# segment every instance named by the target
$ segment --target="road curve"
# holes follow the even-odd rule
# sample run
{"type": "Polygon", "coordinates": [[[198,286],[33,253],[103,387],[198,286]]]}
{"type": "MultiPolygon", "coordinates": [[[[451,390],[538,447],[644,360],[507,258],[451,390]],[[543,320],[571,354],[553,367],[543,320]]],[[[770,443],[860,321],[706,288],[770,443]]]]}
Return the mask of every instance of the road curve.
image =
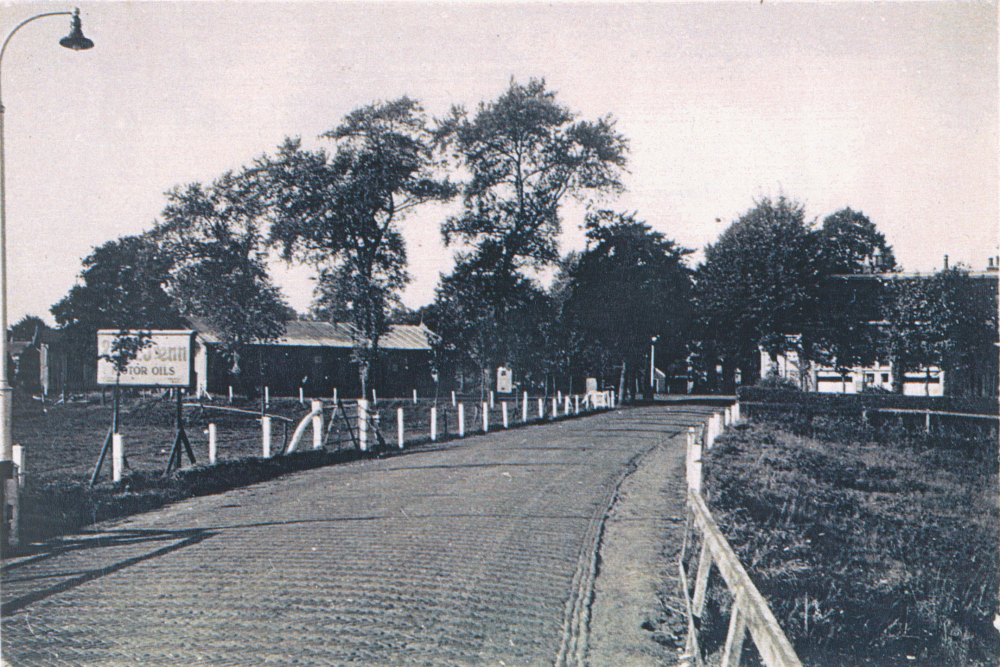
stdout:
{"type": "Polygon", "coordinates": [[[640,408],[469,438],[399,456],[307,471],[243,489],[182,502],[159,511],[95,527],[92,531],[63,540],[48,554],[5,562],[2,583],[2,652],[9,665],[583,665],[587,660],[590,613],[603,525],[622,480],[658,445],[681,446],[674,436],[704,419],[710,409],[687,407],[640,408]]]}

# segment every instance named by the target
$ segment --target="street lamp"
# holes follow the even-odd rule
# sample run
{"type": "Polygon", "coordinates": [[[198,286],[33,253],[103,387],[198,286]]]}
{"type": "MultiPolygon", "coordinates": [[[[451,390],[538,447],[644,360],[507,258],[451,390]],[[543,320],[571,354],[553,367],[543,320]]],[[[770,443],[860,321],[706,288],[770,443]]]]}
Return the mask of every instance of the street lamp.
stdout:
{"type": "MultiPolygon", "coordinates": [[[[79,8],[72,11],[52,12],[35,15],[21,22],[8,34],[0,48],[0,499],[3,498],[6,482],[12,473],[12,439],[11,426],[12,390],[8,382],[7,371],[8,346],[7,341],[7,273],[6,250],[6,214],[5,210],[6,188],[4,158],[4,108],[2,98],[2,70],[3,56],[12,37],[21,28],[29,23],[42,18],[56,16],[72,16],[70,34],[59,41],[61,46],[77,51],[93,48],[93,42],[82,34],[79,8]]],[[[4,544],[0,546],[6,547],[6,501],[4,498],[0,523],[4,529],[4,544]]]]}
{"type": "Polygon", "coordinates": [[[651,339],[650,372],[650,385],[651,397],[655,397],[655,391],[656,387],[655,382],[655,344],[658,340],[658,336],[652,336],[651,339]]]}

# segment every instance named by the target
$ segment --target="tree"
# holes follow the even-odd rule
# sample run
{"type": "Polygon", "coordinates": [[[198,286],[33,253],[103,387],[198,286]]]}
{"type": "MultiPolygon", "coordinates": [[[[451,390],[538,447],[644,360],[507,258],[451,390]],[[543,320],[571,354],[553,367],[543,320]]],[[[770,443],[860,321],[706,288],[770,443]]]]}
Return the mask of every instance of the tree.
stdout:
{"type": "Polygon", "coordinates": [[[700,316],[701,334],[710,384],[718,361],[722,362],[727,389],[731,391],[733,370],[742,368],[744,380],[754,381],[759,374],[759,348],[776,355],[795,348],[804,360],[811,358],[816,337],[812,325],[816,318],[822,279],[826,273],[818,239],[806,223],[802,205],[782,197],[773,202],[767,198],[760,201],[722,233],[717,242],[706,247],[704,263],[697,268],[695,294],[700,316]]]}
{"type": "Polygon", "coordinates": [[[48,331],[49,327],[40,317],[32,315],[27,315],[9,329],[9,336],[12,340],[25,341],[35,341],[36,337],[42,332],[48,331]]]}
{"type": "Polygon", "coordinates": [[[436,320],[431,323],[440,338],[440,356],[442,361],[463,368],[470,367],[479,371],[481,392],[485,392],[490,384],[491,368],[500,365],[522,369],[542,368],[552,314],[550,300],[534,282],[517,274],[500,281],[468,264],[459,264],[451,275],[442,278],[432,309],[436,320]]]}
{"type": "Polygon", "coordinates": [[[561,226],[559,206],[566,195],[582,197],[621,192],[623,187],[619,179],[627,158],[627,140],[616,132],[610,116],[594,121],[576,121],[573,113],[555,101],[555,93],[547,90],[544,81],[533,79],[523,87],[512,80],[509,89],[497,101],[482,105],[471,119],[464,109],[456,108],[438,130],[438,139],[452,148],[471,178],[463,187],[463,213],[447,220],[441,229],[447,244],[460,241],[473,245],[473,252],[462,261],[504,280],[520,268],[549,266],[559,260],[557,239],[561,226]]]}
{"type": "Polygon", "coordinates": [[[262,227],[264,204],[261,190],[252,173],[245,172],[239,175],[225,174],[208,187],[196,183],[167,193],[168,203],[150,236],[170,259],[172,266],[168,280],[169,291],[183,315],[200,319],[219,336],[221,351],[233,362],[231,371],[235,376],[241,373],[240,361],[248,344],[273,340],[283,334],[289,311],[279,290],[271,281],[266,266],[267,256],[262,227]]]}
{"type": "Polygon", "coordinates": [[[401,289],[407,282],[405,245],[398,226],[407,213],[424,203],[447,200],[456,194],[455,186],[437,174],[439,165],[433,160],[433,139],[419,103],[404,97],[391,102],[374,104],[352,111],[337,128],[322,135],[337,142],[334,155],[303,150],[298,141],[287,140],[274,159],[262,161],[260,174],[268,181],[270,211],[274,221],[269,241],[279,247],[286,259],[296,258],[318,267],[319,275],[314,313],[326,319],[351,322],[355,328],[354,350],[364,395],[370,367],[378,359],[379,339],[388,330],[388,317],[401,289]]]}
{"type": "Polygon", "coordinates": [[[893,251],[875,225],[862,213],[846,208],[826,217],[817,231],[824,274],[828,275],[819,294],[818,320],[812,324],[819,360],[844,370],[858,365],[867,366],[875,362],[879,354],[880,336],[877,323],[880,318],[879,290],[860,288],[859,282],[850,287],[844,281],[843,276],[896,271],[897,267],[893,251]]]}
{"type": "Polygon", "coordinates": [[[973,278],[964,267],[954,267],[930,276],[889,278],[884,283],[882,352],[892,360],[894,371],[894,392],[902,393],[905,374],[920,367],[947,366],[952,374],[961,375],[982,364],[983,355],[995,355],[998,335],[997,295],[990,282],[973,278]]]}
{"type": "Polygon", "coordinates": [[[692,251],[679,247],[633,215],[601,210],[588,215],[586,223],[588,248],[569,269],[565,289],[568,293],[561,310],[561,319],[568,338],[579,347],[578,356],[591,368],[606,376],[620,368],[621,384],[637,377],[641,386],[648,386],[650,339],[657,336],[656,349],[660,366],[684,361],[694,313],[691,274],[683,259],[692,251]]]}
{"type": "Polygon", "coordinates": [[[51,312],[62,329],[72,351],[81,359],[97,359],[96,334],[99,329],[139,330],[176,328],[181,325],[180,315],[164,288],[172,265],[170,260],[149,238],[141,236],[126,236],[114,241],[110,241],[97,248],[83,260],[83,270],[80,275],[81,284],[75,285],[66,296],[51,308],[51,312]]]}

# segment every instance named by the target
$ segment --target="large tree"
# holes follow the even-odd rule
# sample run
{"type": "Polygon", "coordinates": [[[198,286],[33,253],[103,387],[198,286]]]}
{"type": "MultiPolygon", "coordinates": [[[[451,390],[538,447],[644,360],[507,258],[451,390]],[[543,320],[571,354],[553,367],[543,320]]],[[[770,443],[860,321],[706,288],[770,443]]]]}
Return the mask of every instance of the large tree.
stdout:
{"type": "Polygon", "coordinates": [[[706,352],[703,361],[712,379],[717,361],[723,364],[725,383],[731,388],[733,372],[737,366],[742,370],[744,381],[754,381],[759,374],[759,348],[776,355],[794,348],[809,359],[809,347],[814,341],[810,324],[816,320],[821,280],[826,273],[818,239],[806,222],[803,206],[782,196],[775,202],[766,197],[726,229],[715,243],[706,247],[704,263],[697,270],[695,292],[700,314],[701,336],[706,352]]]}
{"type": "Polygon", "coordinates": [[[462,191],[464,207],[459,215],[449,218],[441,228],[446,243],[464,242],[473,248],[463,261],[503,279],[524,267],[544,267],[559,261],[558,238],[561,229],[560,206],[567,195],[584,198],[622,191],[620,177],[627,160],[627,140],[615,131],[615,121],[609,116],[593,121],[576,120],[576,115],[556,102],[555,93],[546,89],[544,81],[532,79],[526,86],[512,81],[508,90],[494,102],[481,104],[473,117],[461,108],[453,109],[451,116],[441,124],[437,137],[452,149],[470,176],[462,191]]]}
{"type": "Polygon", "coordinates": [[[586,224],[588,247],[569,268],[565,287],[566,297],[562,306],[561,319],[569,344],[577,345],[580,360],[593,371],[608,376],[616,369],[620,369],[621,384],[635,377],[644,388],[648,385],[650,341],[655,335],[658,365],[664,368],[685,359],[693,315],[691,272],[683,261],[691,251],[680,247],[630,214],[618,214],[607,211],[598,211],[588,215],[586,224]]]}
{"type": "MultiPolygon", "coordinates": [[[[219,336],[222,350],[232,362],[231,373],[241,375],[240,363],[248,344],[274,340],[282,334],[289,312],[279,289],[272,283],[267,268],[267,259],[263,226],[263,208],[261,192],[251,175],[226,173],[207,188],[197,183],[172,190],[160,221],[149,235],[171,259],[172,267],[169,275],[168,290],[184,316],[201,319],[219,336]]],[[[253,383],[254,378],[246,378],[244,382],[253,383]]]]}
{"type": "Polygon", "coordinates": [[[287,259],[298,259],[312,264],[319,272],[314,313],[326,319],[351,322],[355,332],[355,351],[363,393],[367,393],[368,370],[378,357],[380,337],[388,330],[388,319],[402,289],[408,281],[406,251],[399,224],[406,214],[424,203],[447,200],[455,194],[455,187],[442,175],[433,155],[433,139],[419,103],[404,97],[394,101],[366,106],[349,113],[338,127],[323,136],[336,142],[335,153],[303,150],[299,141],[287,140],[274,158],[262,160],[259,171],[269,190],[268,201],[273,222],[270,239],[287,259]]]}
{"type": "Polygon", "coordinates": [[[101,329],[136,330],[176,328],[181,324],[180,315],[164,287],[172,265],[170,258],[145,236],[128,236],[103,244],[84,259],[79,284],[75,285],[66,296],[50,309],[63,332],[76,357],[80,359],[96,359],[97,351],[96,332],[101,329]]]}

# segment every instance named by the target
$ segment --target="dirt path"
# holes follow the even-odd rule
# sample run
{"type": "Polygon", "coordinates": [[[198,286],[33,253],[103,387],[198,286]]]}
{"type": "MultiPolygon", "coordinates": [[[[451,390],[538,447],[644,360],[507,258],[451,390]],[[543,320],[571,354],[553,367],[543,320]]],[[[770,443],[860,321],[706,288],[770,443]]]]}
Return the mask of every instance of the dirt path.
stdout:
{"type": "Polygon", "coordinates": [[[701,415],[674,415],[679,408],[644,408],[470,438],[434,450],[304,472],[245,489],[184,502],[61,540],[49,554],[4,563],[2,596],[2,650],[10,665],[162,665],[233,664],[483,665],[624,664],[617,656],[644,655],[652,634],[635,625],[662,617],[649,597],[650,583],[661,579],[665,561],[655,555],[662,522],[643,520],[673,510],[662,498],[647,505],[644,499],[675,465],[676,446],[663,447],[681,422],[700,419],[701,415]],[[638,604],[631,620],[621,613],[621,631],[605,620],[638,604]]]}

